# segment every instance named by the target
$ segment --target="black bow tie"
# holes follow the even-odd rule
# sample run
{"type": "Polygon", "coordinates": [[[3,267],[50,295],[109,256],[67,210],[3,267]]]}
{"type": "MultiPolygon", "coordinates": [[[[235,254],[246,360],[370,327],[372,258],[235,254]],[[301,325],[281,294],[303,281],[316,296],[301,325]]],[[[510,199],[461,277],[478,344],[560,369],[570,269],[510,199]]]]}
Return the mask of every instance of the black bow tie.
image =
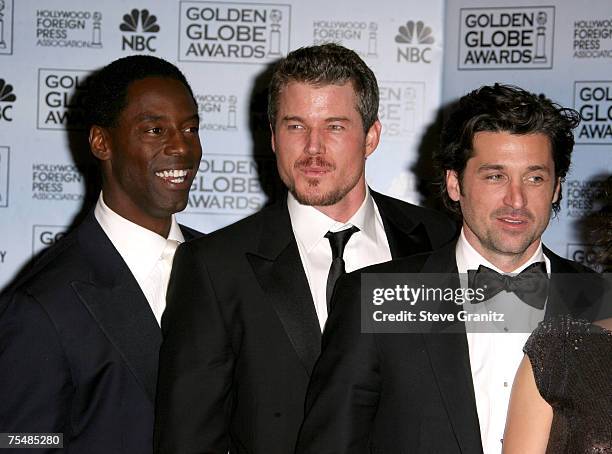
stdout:
{"type": "Polygon", "coordinates": [[[527,267],[520,273],[514,276],[502,274],[482,265],[479,266],[478,270],[468,270],[468,284],[470,288],[477,289],[483,289],[484,293],[484,299],[480,301],[472,299],[472,303],[478,303],[489,299],[496,295],[503,290],[514,293],[525,303],[535,308],[540,310],[544,308],[548,292],[548,276],[544,262],[537,262],[527,267]]]}

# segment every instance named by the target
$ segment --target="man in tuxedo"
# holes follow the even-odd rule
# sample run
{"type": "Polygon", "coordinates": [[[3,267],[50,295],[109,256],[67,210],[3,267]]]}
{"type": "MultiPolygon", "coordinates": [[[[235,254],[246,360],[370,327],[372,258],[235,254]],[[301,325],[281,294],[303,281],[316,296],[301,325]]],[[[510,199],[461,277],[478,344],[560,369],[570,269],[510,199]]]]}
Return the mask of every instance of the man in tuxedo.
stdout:
{"type": "MultiPolygon", "coordinates": [[[[63,434],[63,446],[66,451],[87,454],[101,453],[147,454],[153,451],[154,403],[161,331],[159,326],[173,254],[179,242],[198,236],[196,231],[177,225],[174,214],[185,208],[190,187],[201,157],[198,111],[191,89],[184,76],[174,65],[153,56],[130,56],[113,62],[94,75],[90,85],[86,111],[90,116],[89,142],[91,151],[99,163],[102,176],[102,191],[95,207],[80,225],[45,253],[0,304],[0,432],[50,432],[63,434]]],[[[36,453],[56,451],[35,449],[36,453]]]]}
{"type": "MultiPolygon", "coordinates": [[[[511,386],[528,333],[466,332],[464,322],[444,323],[428,328],[445,332],[397,333],[366,332],[362,330],[361,279],[363,273],[445,273],[441,281],[451,289],[466,288],[463,278],[468,272],[478,280],[488,275],[492,280],[486,287],[509,278],[502,274],[520,273],[545,289],[538,301],[531,300],[534,307],[526,306],[509,287],[479,304],[495,304],[495,298],[512,298],[513,311],[524,311],[542,318],[565,312],[584,318],[595,318],[598,307],[588,305],[599,298],[603,282],[579,264],[561,258],[542,245],[541,236],[548,224],[551,212],[559,210],[561,184],[569,168],[574,141],[572,131],[578,124],[579,114],[514,86],[495,85],[482,87],[461,98],[443,129],[441,148],[434,157],[440,171],[446,205],[462,217],[462,231],[457,241],[436,251],[365,268],[338,280],[332,303],[333,309],[322,339],[322,353],[313,373],[307,396],[306,413],[296,452],[300,454],[421,453],[501,453],[506,412],[511,386]],[[568,273],[577,277],[570,282],[566,277],[568,273]]],[[[440,308],[442,314],[458,314],[459,308],[453,300],[440,308]]]]}
{"type": "Polygon", "coordinates": [[[367,188],[364,172],[366,159],[377,147],[381,131],[378,113],[378,89],[374,74],[354,52],[334,43],[295,50],[277,64],[269,88],[269,120],[279,173],[289,192],[286,198],[239,222],[178,248],[168,293],[168,307],[162,322],[163,342],[161,351],[156,413],[156,453],[180,454],[195,453],[242,453],[285,454],[293,451],[302,417],[305,394],[311,371],[319,354],[321,333],[327,317],[328,301],[337,276],[366,265],[417,252],[428,251],[451,240],[455,227],[445,216],[377,193],[367,188]]]}

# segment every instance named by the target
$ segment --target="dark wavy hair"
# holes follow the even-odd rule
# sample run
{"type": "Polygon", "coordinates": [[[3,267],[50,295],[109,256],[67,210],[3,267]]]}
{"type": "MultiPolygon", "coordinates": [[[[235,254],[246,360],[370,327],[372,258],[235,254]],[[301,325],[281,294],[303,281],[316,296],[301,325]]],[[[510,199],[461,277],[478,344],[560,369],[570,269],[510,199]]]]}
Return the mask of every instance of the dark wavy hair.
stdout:
{"type": "Polygon", "coordinates": [[[352,83],[357,96],[357,109],[362,119],[364,130],[368,131],[378,117],[379,99],[379,93],[377,81],[373,72],[355,52],[340,45],[332,43],[300,48],[291,52],[277,63],[273,72],[268,91],[268,119],[273,128],[276,122],[279,98],[283,88],[292,82],[305,82],[316,86],[329,85],[342,85],[348,82],[352,83]]]}
{"type": "Polygon", "coordinates": [[[161,77],[174,79],[184,84],[190,94],[194,98],[192,90],[183,73],[174,65],[163,59],[148,55],[131,55],[114,61],[93,74],[88,80],[88,93],[85,99],[85,110],[87,114],[88,127],[95,125],[106,127],[116,126],[118,118],[127,103],[127,92],[129,87],[133,82],[150,77],[161,77]]]}
{"type": "MultiPolygon", "coordinates": [[[[462,97],[454,107],[443,127],[439,149],[434,152],[434,163],[439,173],[441,197],[445,206],[456,215],[461,216],[460,205],[448,196],[445,177],[447,169],[457,172],[460,183],[468,160],[473,154],[473,139],[476,133],[484,131],[491,132],[508,132],[512,134],[522,135],[540,133],[548,137],[552,146],[555,176],[564,181],[569,169],[574,142],[573,129],[579,124],[580,116],[577,111],[556,104],[542,94],[536,95],[516,86],[497,84],[490,86],[483,86],[462,97]]],[[[551,205],[556,216],[560,209],[561,193],[560,189],[558,200],[551,205]]]]}

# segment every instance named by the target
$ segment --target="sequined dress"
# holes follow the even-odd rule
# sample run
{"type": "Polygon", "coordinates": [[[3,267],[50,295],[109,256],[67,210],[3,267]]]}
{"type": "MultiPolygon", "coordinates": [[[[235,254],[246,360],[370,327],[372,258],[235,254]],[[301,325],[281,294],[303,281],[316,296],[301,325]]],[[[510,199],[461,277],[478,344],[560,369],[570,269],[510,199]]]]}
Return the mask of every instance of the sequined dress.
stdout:
{"type": "Polygon", "coordinates": [[[532,364],[536,383],[540,393],[553,409],[553,419],[546,454],[612,454],[612,332],[582,320],[572,320],[568,316],[541,323],[528,340],[524,349],[532,364]]]}

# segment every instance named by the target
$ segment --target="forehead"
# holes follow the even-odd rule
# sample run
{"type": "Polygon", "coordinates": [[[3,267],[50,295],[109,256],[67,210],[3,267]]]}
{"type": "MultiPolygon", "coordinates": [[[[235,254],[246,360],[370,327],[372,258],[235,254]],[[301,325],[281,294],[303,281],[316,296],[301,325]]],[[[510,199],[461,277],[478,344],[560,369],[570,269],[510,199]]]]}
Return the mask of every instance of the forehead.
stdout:
{"type": "Polygon", "coordinates": [[[280,109],[289,107],[294,108],[300,107],[314,109],[323,107],[328,108],[336,107],[337,108],[351,108],[356,109],[356,94],[352,83],[349,81],[342,84],[313,84],[306,82],[292,81],[285,85],[280,93],[279,100],[279,105],[280,109]]]}
{"type": "Polygon", "coordinates": [[[196,109],[195,104],[186,86],[181,82],[175,79],[167,77],[147,77],[147,78],[136,80],[129,85],[126,94],[125,104],[119,116],[123,116],[130,114],[138,113],[144,110],[159,110],[163,112],[170,106],[174,108],[181,108],[196,109]]]}
{"type": "Polygon", "coordinates": [[[550,166],[553,161],[551,140],[543,133],[526,134],[520,135],[504,131],[496,132],[482,131],[475,134],[472,143],[472,154],[467,164],[481,164],[500,165],[510,167],[550,166]]]}

